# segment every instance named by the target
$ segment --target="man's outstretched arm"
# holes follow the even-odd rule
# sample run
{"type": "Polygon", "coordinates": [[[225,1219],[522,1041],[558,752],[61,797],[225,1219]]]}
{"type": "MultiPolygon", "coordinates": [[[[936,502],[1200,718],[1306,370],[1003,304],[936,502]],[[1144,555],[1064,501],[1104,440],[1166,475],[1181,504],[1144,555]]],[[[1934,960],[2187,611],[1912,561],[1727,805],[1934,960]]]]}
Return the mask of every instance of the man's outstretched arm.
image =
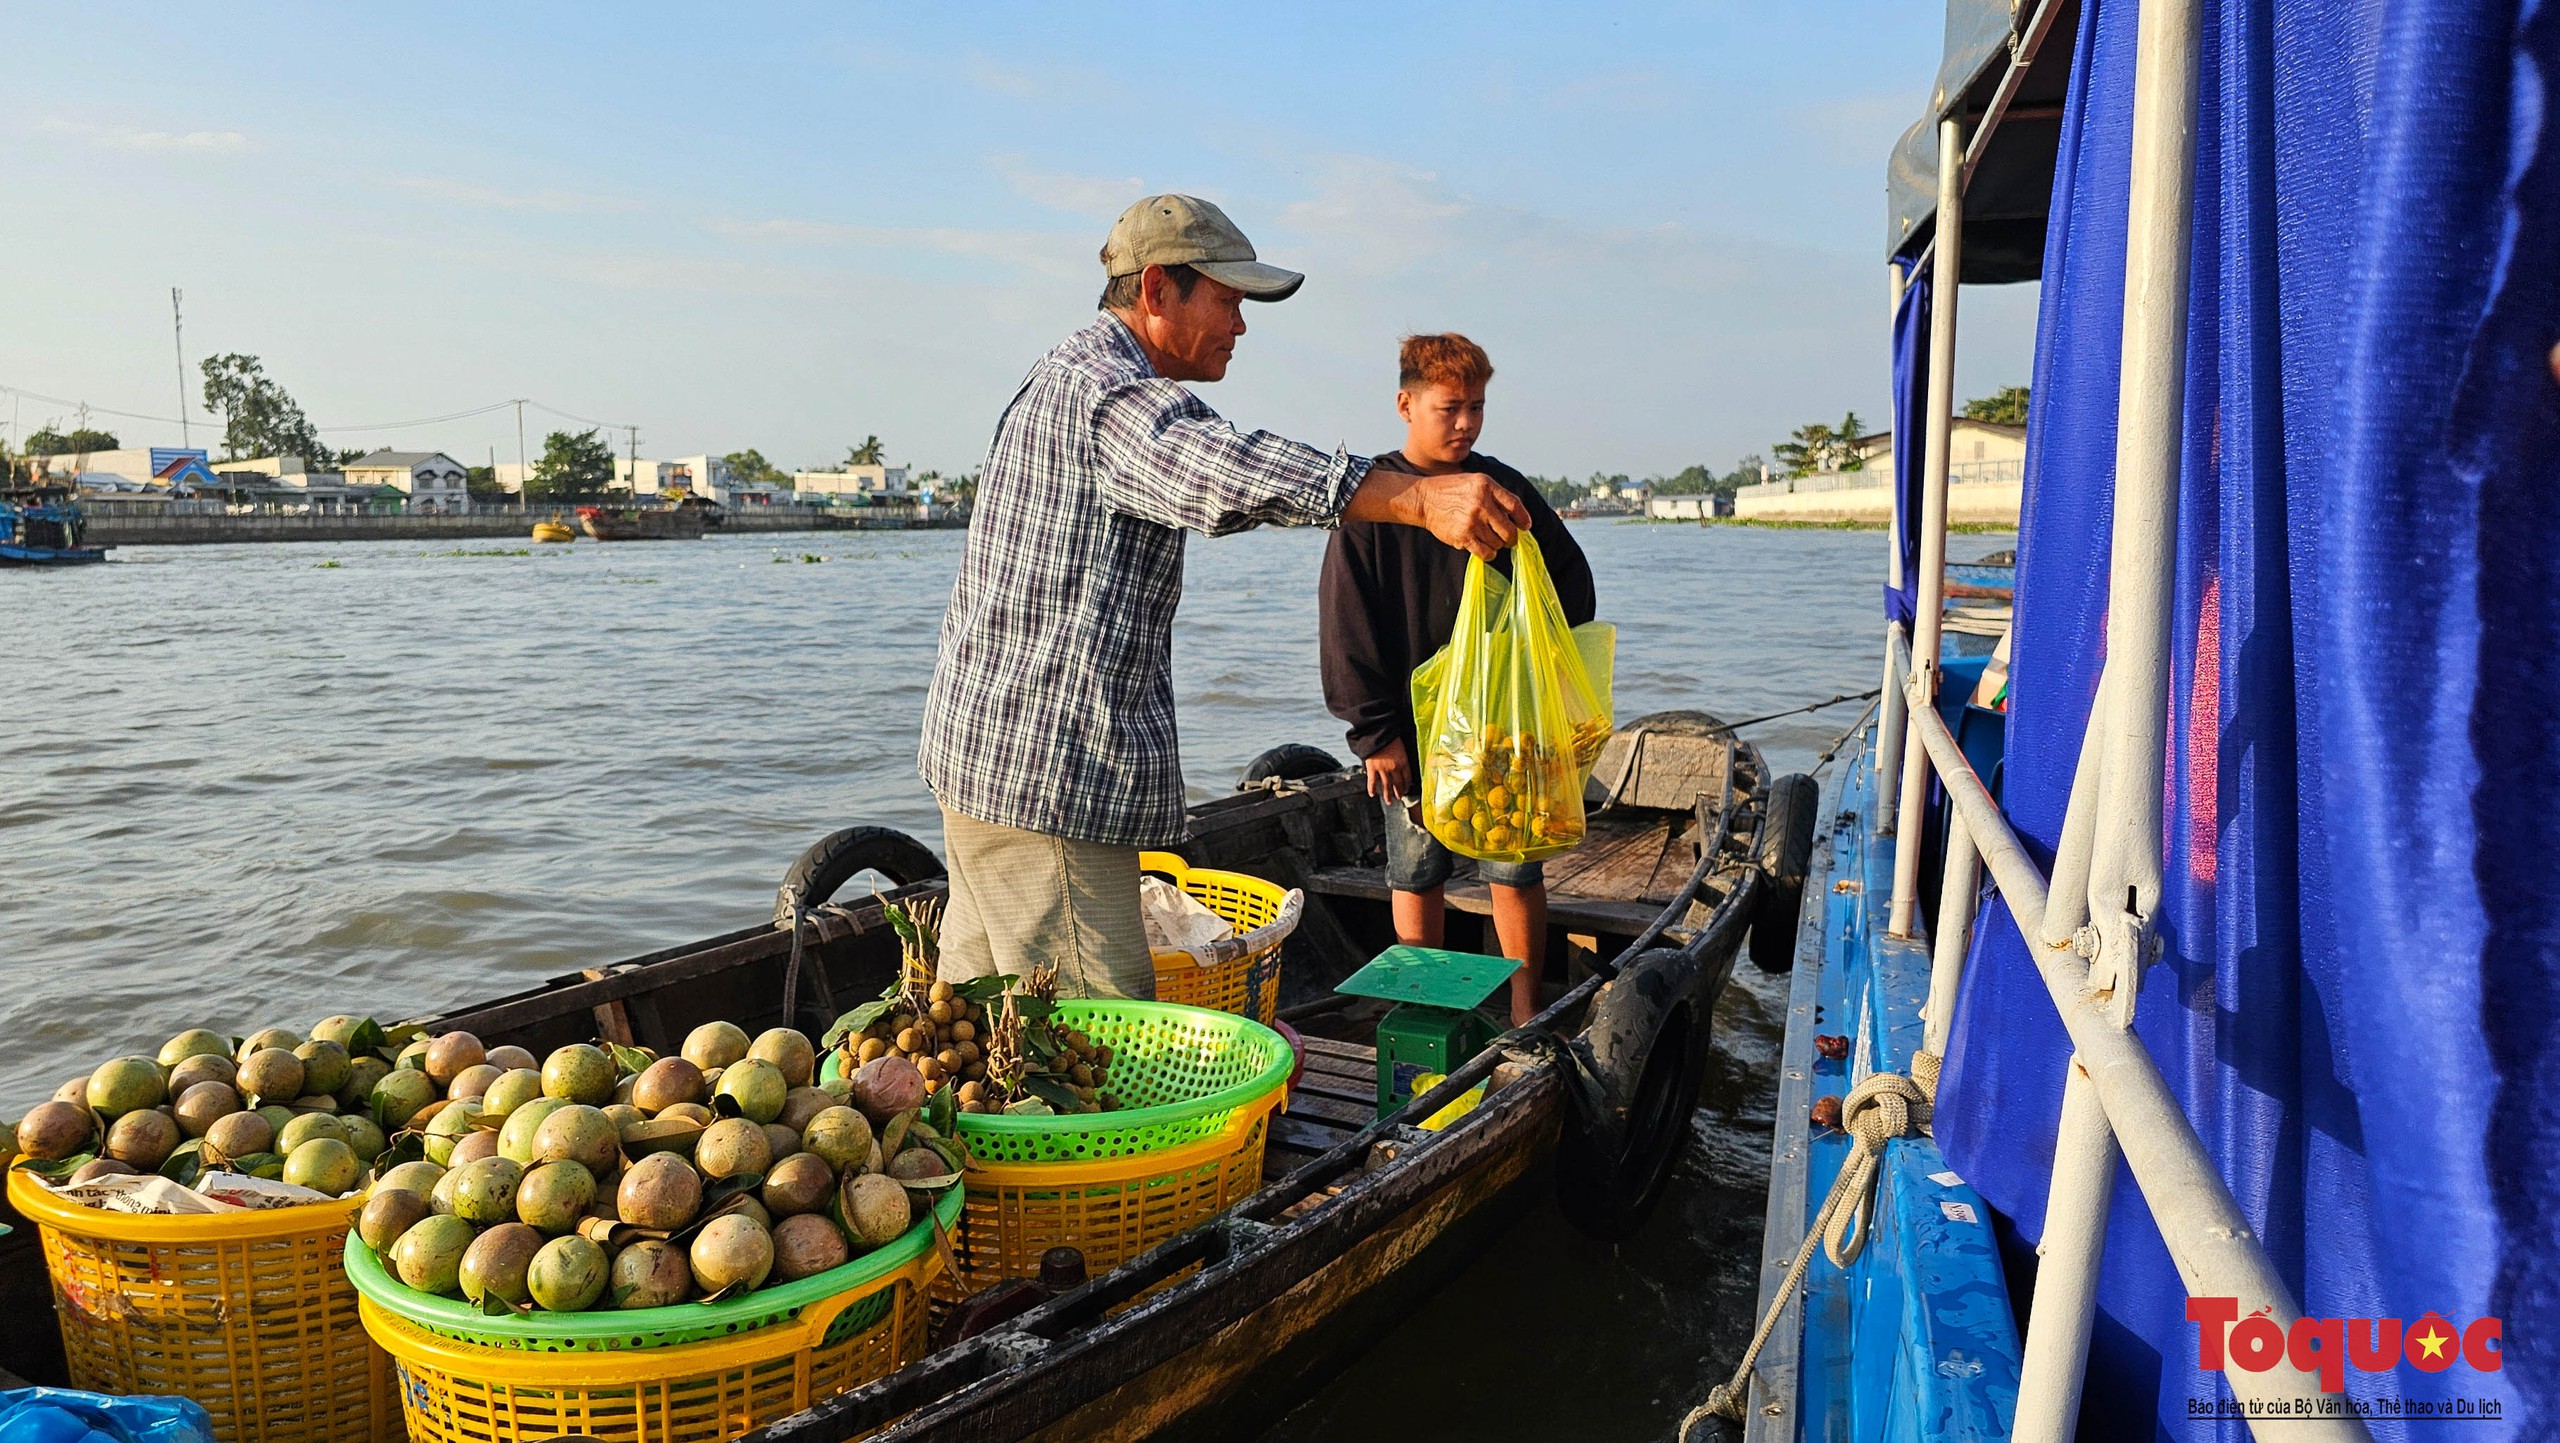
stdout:
{"type": "Polygon", "coordinates": [[[1488,561],[1530,526],[1530,514],[1517,497],[1487,475],[1472,472],[1430,476],[1373,468],[1354,490],[1342,513],[1345,519],[1417,526],[1427,530],[1444,543],[1488,561]]]}

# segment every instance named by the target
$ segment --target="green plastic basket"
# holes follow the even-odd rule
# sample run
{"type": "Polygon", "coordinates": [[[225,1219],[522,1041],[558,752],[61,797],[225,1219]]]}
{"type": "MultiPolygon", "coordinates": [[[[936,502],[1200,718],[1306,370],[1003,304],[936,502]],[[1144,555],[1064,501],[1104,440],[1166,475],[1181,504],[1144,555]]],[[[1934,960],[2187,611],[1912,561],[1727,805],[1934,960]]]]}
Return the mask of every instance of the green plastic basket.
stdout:
{"type": "MultiPolygon", "coordinates": [[[[972,1158],[984,1163],[1083,1162],[1158,1152],[1218,1135],[1236,1110],[1284,1086],[1295,1062],[1290,1047],[1278,1032],[1237,1014],[1179,1004],[1113,999],[1060,999],[1057,1018],[1112,1050],[1109,1090],[1126,1105],[1111,1112],[1062,1116],[961,1114],[957,1125],[972,1158]]],[[[829,1051],[824,1076],[835,1076],[840,1053],[829,1051]]]]}
{"type": "MultiPolygon", "coordinates": [[[[465,1300],[422,1293],[403,1285],[351,1228],[343,1251],[346,1272],[355,1290],[381,1308],[440,1336],[488,1347],[545,1352],[604,1351],[670,1346],[736,1335],[794,1319],[807,1305],[859,1288],[892,1274],[935,1245],[933,1225],[921,1220],[898,1239],[831,1270],[719,1303],[692,1302],[657,1308],[490,1316],[465,1300]]],[[[876,1323],[887,1312],[891,1290],[849,1306],[833,1320],[820,1346],[830,1346],[876,1323]]],[[[955,1186],[937,1201],[936,1216],[946,1230],[956,1225],[964,1204],[964,1190],[955,1186]]]]}

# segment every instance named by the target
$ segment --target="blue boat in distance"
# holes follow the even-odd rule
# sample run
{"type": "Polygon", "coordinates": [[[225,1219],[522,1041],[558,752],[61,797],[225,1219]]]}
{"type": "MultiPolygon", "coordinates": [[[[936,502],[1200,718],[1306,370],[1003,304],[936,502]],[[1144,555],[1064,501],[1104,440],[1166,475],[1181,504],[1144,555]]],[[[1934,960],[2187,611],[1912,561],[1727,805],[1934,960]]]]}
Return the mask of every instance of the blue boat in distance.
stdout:
{"type": "Polygon", "coordinates": [[[85,520],[68,486],[27,486],[0,490],[0,566],[21,567],[79,565],[106,561],[108,548],[85,544],[85,520]]]}

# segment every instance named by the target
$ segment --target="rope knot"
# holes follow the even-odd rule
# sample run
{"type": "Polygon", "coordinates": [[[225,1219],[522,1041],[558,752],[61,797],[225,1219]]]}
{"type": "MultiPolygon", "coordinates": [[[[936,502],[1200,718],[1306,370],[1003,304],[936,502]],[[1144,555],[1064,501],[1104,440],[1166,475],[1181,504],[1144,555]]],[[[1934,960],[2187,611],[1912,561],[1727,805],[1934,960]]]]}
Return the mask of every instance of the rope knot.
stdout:
{"type": "Polygon", "coordinates": [[[1879,1153],[1888,1140],[1913,1134],[1928,1125],[1933,1107],[1928,1093],[1908,1076],[1877,1072],[1851,1089],[1843,1098],[1841,1128],[1865,1148],[1879,1153]]]}

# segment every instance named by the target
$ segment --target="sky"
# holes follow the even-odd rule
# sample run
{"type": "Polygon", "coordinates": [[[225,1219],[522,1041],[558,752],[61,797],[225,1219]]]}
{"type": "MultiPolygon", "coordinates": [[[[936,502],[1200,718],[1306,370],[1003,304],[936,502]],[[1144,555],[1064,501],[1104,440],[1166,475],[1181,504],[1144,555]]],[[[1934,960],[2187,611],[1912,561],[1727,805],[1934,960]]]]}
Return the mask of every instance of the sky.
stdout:
{"type": "MultiPolygon", "coordinates": [[[[1413,330],[1463,330],[1495,358],[1484,451],[1540,475],[1723,469],[1812,420],[1888,423],[1883,176],[1888,147],[1920,112],[1941,45],[1941,16],[1913,0],[1603,6],[1478,3],[1444,5],[1111,6],[10,6],[0,17],[16,83],[0,93],[1,386],[160,419],[90,415],[129,445],[176,443],[181,381],[168,292],[182,287],[192,439],[209,440],[195,364],[220,351],[256,354],[337,445],[441,449],[473,465],[517,458],[514,408],[403,427],[524,397],[529,448],[581,417],[649,457],[755,448],[786,469],[830,464],[876,433],[893,463],[970,470],[1028,365],[1091,317],[1110,220],[1139,195],[1174,189],[1217,200],[1269,259],[1311,277],[1290,302],[1251,306],[1233,370],[1202,395],[1237,425],[1370,452],[1401,441],[1392,405],[1396,340],[1413,330]]],[[[1965,291],[1958,397],[2027,380],[2036,294],[2030,285],[1965,291]]],[[[13,441],[72,407],[0,393],[0,427],[13,441]]]]}

